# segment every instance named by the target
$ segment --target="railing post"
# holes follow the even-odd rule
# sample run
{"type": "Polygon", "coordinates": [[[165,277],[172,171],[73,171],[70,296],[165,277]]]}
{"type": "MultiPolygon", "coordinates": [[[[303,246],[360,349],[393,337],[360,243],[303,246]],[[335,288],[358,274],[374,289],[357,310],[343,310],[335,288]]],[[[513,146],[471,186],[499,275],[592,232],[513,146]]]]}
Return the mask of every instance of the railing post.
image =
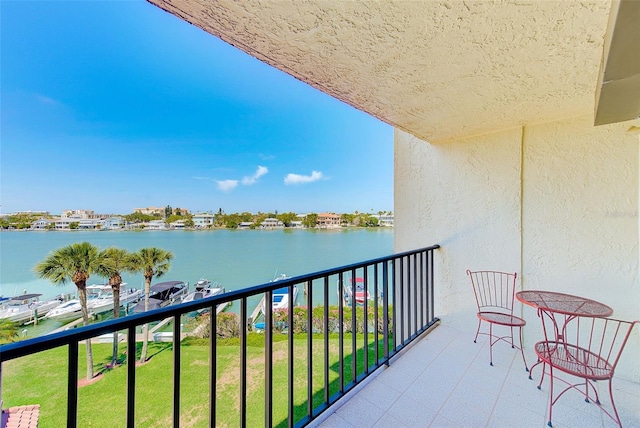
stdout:
{"type": "Polygon", "coordinates": [[[173,424],[174,428],[179,428],[180,422],[180,376],[181,354],[180,344],[181,342],[181,316],[177,314],[174,318],[173,335],[173,424]]]}
{"type": "Polygon", "coordinates": [[[246,409],[247,401],[246,397],[247,389],[247,313],[247,298],[245,297],[240,300],[240,368],[240,427],[245,428],[246,426],[246,409]]]}
{"type": "Polygon", "coordinates": [[[340,393],[343,394],[344,392],[344,289],[343,278],[344,280],[343,272],[340,272],[338,281],[339,303],[338,317],[339,319],[339,370],[338,370],[340,389],[340,393]]]}
{"type": "Polygon", "coordinates": [[[209,341],[210,369],[209,373],[210,383],[209,412],[209,426],[216,426],[216,398],[217,390],[216,386],[217,382],[216,380],[217,376],[217,306],[213,305],[210,310],[210,334],[209,341]]]}
{"type": "Polygon", "coordinates": [[[266,293],[265,304],[265,330],[264,328],[265,344],[265,427],[273,426],[272,420],[273,416],[273,354],[273,312],[272,303],[273,299],[271,290],[266,293]]]}
{"type": "Polygon", "coordinates": [[[385,261],[383,265],[383,331],[384,351],[384,355],[385,365],[389,367],[389,314],[388,301],[389,291],[388,287],[389,283],[389,268],[388,270],[389,261],[385,261]]]}
{"type": "Polygon", "coordinates": [[[78,389],[78,342],[73,341],[68,344],[68,360],[69,364],[68,369],[68,382],[67,386],[68,390],[67,415],[67,428],[75,428],[77,425],[77,411],[78,389]]]}
{"type": "Polygon", "coordinates": [[[288,427],[293,428],[295,425],[295,420],[294,389],[295,382],[294,373],[294,341],[293,304],[290,303],[287,308],[288,318],[287,338],[288,340],[288,394],[288,427]]]}
{"type": "Polygon", "coordinates": [[[325,275],[323,279],[324,291],[324,320],[323,324],[324,344],[324,403],[328,406],[330,397],[329,384],[329,310],[329,277],[325,275]]]}
{"type": "MultiPolygon", "coordinates": [[[[308,359],[307,368],[307,413],[310,419],[313,415],[313,337],[313,289],[311,281],[307,281],[307,286],[307,355],[308,359]]],[[[291,296],[293,296],[293,288],[291,288],[291,296]]]]}
{"type": "Polygon", "coordinates": [[[127,340],[127,428],[135,428],[135,386],[136,352],[136,326],[134,325],[128,327],[127,340]]]}

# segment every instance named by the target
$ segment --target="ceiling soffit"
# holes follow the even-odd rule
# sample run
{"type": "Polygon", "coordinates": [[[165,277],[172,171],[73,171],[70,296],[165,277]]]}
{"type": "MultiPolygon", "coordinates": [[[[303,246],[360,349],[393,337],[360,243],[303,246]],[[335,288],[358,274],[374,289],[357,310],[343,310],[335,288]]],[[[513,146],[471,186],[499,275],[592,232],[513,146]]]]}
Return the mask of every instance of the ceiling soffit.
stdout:
{"type": "Polygon", "coordinates": [[[610,6],[610,1],[457,1],[306,1],[300,0],[264,1],[148,0],[158,6],[263,61],[354,107],[427,141],[438,142],[566,117],[593,114],[596,86],[610,6]]]}

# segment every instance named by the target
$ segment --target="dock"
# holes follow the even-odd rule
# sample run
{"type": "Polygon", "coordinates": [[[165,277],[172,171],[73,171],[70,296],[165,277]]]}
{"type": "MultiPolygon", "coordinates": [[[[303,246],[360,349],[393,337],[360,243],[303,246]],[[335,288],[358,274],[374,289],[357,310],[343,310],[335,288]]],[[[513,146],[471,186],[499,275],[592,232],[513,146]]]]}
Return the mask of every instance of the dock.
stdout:
{"type": "MultiPolygon", "coordinates": [[[[164,319],[149,329],[148,336],[148,341],[168,341],[172,340],[173,332],[159,332],[160,329],[165,326],[173,320],[173,317],[169,317],[164,319]]],[[[84,319],[80,318],[78,319],[63,325],[47,334],[51,334],[60,332],[75,328],[82,325],[84,319]]],[[[113,340],[113,333],[109,333],[93,339],[94,343],[102,343],[113,340]]],[[[232,302],[226,302],[221,304],[217,305],[216,311],[216,315],[220,314],[230,306],[232,302]]],[[[143,336],[141,332],[136,335],[136,342],[143,342],[143,336]]],[[[126,334],[119,334],[119,342],[123,342],[126,341],[126,334]]],[[[188,333],[182,333],[182,340],[186,337],[188,333]]],[[[194,330],[194,334],[200,327],[200,326],[194,330]]],[[[261,308],[260,304],[257,308],[261,308]]]]}
{"type": "Polygon", "coordinates": [[[254,325],[256,321],[260,316],[263,312],[263,308],[265,304],[265,300],[266,296],[264,294],[261,299],[254,309],[249,318],[249,323],[254,325]]]}

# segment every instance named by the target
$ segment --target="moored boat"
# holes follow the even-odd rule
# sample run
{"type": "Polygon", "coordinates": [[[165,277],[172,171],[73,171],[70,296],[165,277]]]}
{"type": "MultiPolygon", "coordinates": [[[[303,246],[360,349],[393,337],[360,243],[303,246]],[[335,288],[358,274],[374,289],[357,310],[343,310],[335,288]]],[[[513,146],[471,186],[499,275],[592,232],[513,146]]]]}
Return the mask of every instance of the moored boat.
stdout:
{"type": "Polygon", "coordinates": [[[37,317],[41,317],[45,315],[54,308],[60,305],[61,301],[56,299],[47,301],[40,301],[39,298],[42,294],[25,294],[9,298],[3,305],[0,311],[0,319],[6,319],[20,324],[24,324],[32,321],[37,317]]]}
{"type": "Polygon", "coordinates": [[[185,296],[182,300],[183,303],[202,299],[224,293],[225,291],[224,287],[220,283],[216,282],[212,283],[212,282],[206,279],[201,279],[194,284],[194,290],[185,296]]]}
{"type": "MultiPolygon", "coordinates": [[[[87,308],[91,316],[102,314],[113,310],[113,288],[109,285],[91,285],[86,287],[87,291],[87,308]]],[[[46,318],[55,320],[62,323],[70,322],[82,317],[81,303],[79,299],[71,299],[50,311],[47,315],[46,318]]],[[[119,298],[120,306],[124,306],[137,301],[143,296],[141,291],[133,288],[129,289],[126,288],[126,283],[122,283],[119,298]]]]}
{"type": "MultiPolygon", "coordinates": [[[[157,309],[176,303],[180,303],[182,299],[188,292],[188,284],[182,281],[167,281],[152,285],[150,288],[149,299],[149,310],[157,309]]],[[[144,297],[133,308],[133,313],[140,313],[145,311],[144,297]]]]}
{"type": "MultiPolygon", "coordinates": [[[[347,305],[351,305],[355,297],[355,305],[364,305],[365,300],[371,300],[370,294],[362,277],[356,277],[355,280],[351,277],[350,284],[345,284],[343,288],[343,297],[344,301],[347,305]],[[353,294],[355,289],[355,295],[353,294]]],[[[340,293],[340,287],[338,283],[338,293],[340,293]]]]}
{"type": "MultiPolygon", "coordinates": [[[[101,314],[113,310],[114,301],[113,292],[113,288],[107,284],[102,285],[93,285],[87,287],[87,306],[90,312],[94,314],[101,314]]],[[[127,288],[125,282],[120,285],[119,302],[121,307],[135,302],[139,301],[142,296],[142,291],[134,288],[127,288]]]]}
{"type": "MultiPolygon", "coordinates": [[[[289,286],[277,289],[272,291],[272,310],[282,310],[288,308],[289,304],[289,286]]],[[[285,274],[281,274],[280,276],[274,278],[271,282],[276,282],[290,278],[285,274]]],[[[298,293],[298,289],[297,285],[294,285],[293,290],[293,296],[292,300],[294,304],[297,298],[298,293]]],[[[263,303],[262,312],[264,313],[266,309],[263,303]]]]}

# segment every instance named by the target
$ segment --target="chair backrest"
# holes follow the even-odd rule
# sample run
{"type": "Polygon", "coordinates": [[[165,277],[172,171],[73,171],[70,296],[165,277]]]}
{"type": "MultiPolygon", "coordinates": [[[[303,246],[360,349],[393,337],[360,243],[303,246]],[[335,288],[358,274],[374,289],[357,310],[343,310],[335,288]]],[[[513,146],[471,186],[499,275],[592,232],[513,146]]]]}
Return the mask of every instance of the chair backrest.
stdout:
{"type": "Polygon", "coordinates": [[[513,307],[515,292],[515,284],[518,273],[511,273],[496,271],[473,271],[467,270],[467,275],[470,277],[476,300],[478,311],[498,311],[513,314],[513,307]]]}
{"type": "Polygon", "coordinates": [[[613,377],[613,372],[618,362],[630,335],[635,325],[640,323],[640,321],[628,321],[610,318],[590,317],[576,317],[554,313],[542,312],[542,317],[545,339],[552,342],[557,340],[557,335],[561,334],[563,342],[570,345],[574,348],[580,350],[580,360],[582,364],[593,370],[606,368],[613,377]],[[557,333],[556,328],[560,329],[557,333]]]}

